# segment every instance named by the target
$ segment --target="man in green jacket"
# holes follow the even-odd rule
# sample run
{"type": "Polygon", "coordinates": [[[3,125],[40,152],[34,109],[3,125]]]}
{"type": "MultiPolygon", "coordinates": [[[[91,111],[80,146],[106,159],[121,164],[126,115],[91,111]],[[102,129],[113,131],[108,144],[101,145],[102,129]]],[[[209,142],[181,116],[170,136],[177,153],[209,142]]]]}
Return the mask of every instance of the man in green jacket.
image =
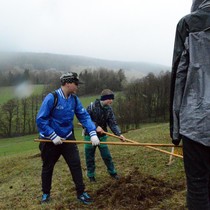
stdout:
{"type": "MultiPolygon", "coordinates": [[[[108,126],[115,135],[120,136],[122,141],[126,140],[125,139],[123,135],[122,136],[121,131],[119,128],[114,114],[112,109],[110,105],[111,105],[114,99],[114,93],[109,89],[104,89],[101,93],[101,98],[96,100],[87,107],[87,111],[90,115],[93,122],[95,123],[96,127],[97,134],[101,142],[106,142],[107,138],[107,135],[103,133],[105,132],[103,131],[108,132],[107,128],[108,126]]],[[[93,146],[89,144],[85,144],[85,154],[87,170],[87,175],[92,183],[96,181],[95,176],[95,152],[97,147],[99,148],[101,156],[107,168],[107,170],[111,177],[112,177],[117,180],[119,177],[113,163],[111,154],[110,153],[108,146],[106,144],[96,145],[98,146],[93,146]]],[[[86,141],[90,141],[90,137],[88,133],[86,131],[85,134],[85,139],[86,141]]]]}

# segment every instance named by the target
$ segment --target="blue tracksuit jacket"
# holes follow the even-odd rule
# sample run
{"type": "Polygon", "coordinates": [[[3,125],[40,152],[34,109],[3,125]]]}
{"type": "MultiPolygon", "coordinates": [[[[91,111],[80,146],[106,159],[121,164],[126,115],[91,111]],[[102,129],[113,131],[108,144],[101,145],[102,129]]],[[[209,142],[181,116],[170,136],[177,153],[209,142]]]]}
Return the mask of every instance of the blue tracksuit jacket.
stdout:
{"type": "Polygon", "coordinates": [[[83,107],[78,97],[73,95],[71,95],[66,99],[63,92],[60,87],[56,92],[58,96],[58,101],[56,106],[53,110],[54,102],[54,97],[52,93],[48,94],[43,101],[43,102],[37,115],[36,121],[40,137],[53,140],[57,135],[66,140],[72,133],[73,129],[73,124],[74,114],[78,118],[79,122],[85,127],[90,136],[96,135],[95,126],[90,117],[88,113],[83,107]]]}

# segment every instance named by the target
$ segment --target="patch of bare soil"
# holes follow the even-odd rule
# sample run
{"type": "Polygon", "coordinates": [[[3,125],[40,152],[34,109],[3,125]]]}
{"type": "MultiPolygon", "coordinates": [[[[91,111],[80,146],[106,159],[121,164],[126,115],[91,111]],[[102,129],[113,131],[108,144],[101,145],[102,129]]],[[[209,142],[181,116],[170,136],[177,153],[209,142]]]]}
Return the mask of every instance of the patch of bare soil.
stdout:
{"type": "Polygon", "coordinates": [[[163,180],[155,178],[151,176],[141,174],[138,170],[134,170],[127,176],[122,178],[118,181],[112,181],[108,183],[100,189],[97,190],[94,197],[97,198],[93,205],[98,209],[141,209],[145,210],[155,206],[164,199],[171,197],[175,193],[184,189],[186,184],[182,182],[178,183],[168,183],[163,180]]]}

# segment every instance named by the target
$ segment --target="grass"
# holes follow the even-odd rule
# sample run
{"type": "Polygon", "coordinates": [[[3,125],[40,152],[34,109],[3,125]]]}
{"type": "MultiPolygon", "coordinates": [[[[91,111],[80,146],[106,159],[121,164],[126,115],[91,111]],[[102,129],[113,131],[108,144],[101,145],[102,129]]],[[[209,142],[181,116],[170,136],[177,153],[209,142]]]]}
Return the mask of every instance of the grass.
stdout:
{"type": "MultiPolygon", "coordinates": [[[[0,162],[1,166],[0,179],[0,209],[38,209],[104,209],[108,210],[117,209],[138,209],[138,206],[135,207],[131,204],[138,201],[140,207],[141,201],[136,200],[135,193],[144,193],[155,189],[154,183],[159,183],[158,192],[154,198],[159,198],[161,192],[168,184],[171,188],[163,197],[155,202],[150,198],[151,194],[146,196],[146,201],[150,204],[148,208],[142,208],[155,210],[162,209],[180,210],[185,209],[185,196],[186,192],[185,185],[185,177],[182,159],[176,157],[173,165],[167,166],[169,159],[169,155],[158,152],[148,148],[137,146],[109,146],[116,168],[122,179],[121,185],[112,180],[106,172],[106,168],[97,149],[96,154],[96,176],[97,182],[94,184],[90,184],[86,176],[86,170],[84,156],[84,145],[78,145],[80,154],[84,180],[88,192],[92,195],[95,200],[93,204],[86,206],[79,203],[75,198],[75,191],[71,176],[69,176],[69,170],[63,158],[61,157],[55,167],[51,194],[53,199],[49,204],[44,205],[40,205],[41,187],[41,183],[40,176],[42,163],[39,155],[38,143],[32,142],[36,135],[30,135],[30,136],[11,139],[6,139],[0,140],[0,162]],[[145,176],[150,184],[148,188],[140,188],[135,192],[136,187],[144,185],[147,181],[141,182],[145,176]],[[121,204],[127,198],[129,202],[125,205],[121,204]],[[181,186],[176,188],[176,191],[173,191],[175,185],[181,186]],[[130,190],[123,192],[122,188],[130,190]],[[134,179],[128,181],[129,177],[134,179]]],[[[168,123],[164,124],[150,124],[142,126],[141,129],[134,130],[124,134],[127,138],[140,142],[170,143],[169,138],[168,123]]],[[[78,140],[82,139],[81,134],[81,128],[76,128],[75,133],[78,140]]],[[[119,141],[109,137],[108,141],[119,141]]],[[[162,148],[169,151],[171,148],[162,148]]]]}
{"type": "MultiPolygon", "coordinates": [[[[5,103],[9,100],[15,97],[14,93],[15,87],[16,86],[9,86],[7,87],[0,87],[0,105],[5,103]]],[[[83,96],[79,97],[84,107],[86,108],[90,103],[95,101],[95,99],[100,97],[100,95],[95,95],[91,96],[83,96]]],[[[44,85],[32,85],[33,93],[34,94],[40,94],[42,92],[44,85]]]]}
{"type": "MultiPolygon", "coordinates": [[[[0,105],[5,103],[9,100],[15,98],[15,93],[14,95],[15,87],[16,86],[10,86],[6,87],[0,87],[0,105]]],[[[43,85],[32,85],[33,93],[34,94],[38,94],[42,91],[43,87],[43,85]]]]}
{"type": "Polygon", "coordinates": [[[14,90],[13,87],[1,87],[0,90],[0,104],[3,104],[14,97],[13,94],[14,90]]]}
{"type": "Polygon", "coordinates": [[[0,157],[7,156],[15,154],[23,153],[28,151],[32,150],[32,151],[38,147],[36,146],[38,145],[34,144],[33,139],[37,138],[38,135],[37,134],[35,135],[31,135],[19,137],[13,138],[0,139],[0,157]]]}
{"type": "Polygon", "coordinates": [[[90,103],[95,101],[97,97],[98,98],[100,97],[97,95],[93,95],[95,96],[90,96],[86,97],[88,96],[83,96],[79,97],[80,100],[84,108],[88,108],[87,107],[90,103]]]}

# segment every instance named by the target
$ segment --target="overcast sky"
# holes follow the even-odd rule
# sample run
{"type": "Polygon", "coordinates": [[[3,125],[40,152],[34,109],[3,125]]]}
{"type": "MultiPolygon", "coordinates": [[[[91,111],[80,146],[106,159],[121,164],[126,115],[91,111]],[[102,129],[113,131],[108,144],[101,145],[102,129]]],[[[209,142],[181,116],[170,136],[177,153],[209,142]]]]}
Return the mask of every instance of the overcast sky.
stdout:
{"type": "Polygon", "coordinates": [[[0,51],[44,52],[60,54],[79,55],[112,60],[131,61],[149,62],[167,65],[171,65],[176,25],[180,18],[190,12],[192,0],[94,0],[0,0],[0,51]]]}

